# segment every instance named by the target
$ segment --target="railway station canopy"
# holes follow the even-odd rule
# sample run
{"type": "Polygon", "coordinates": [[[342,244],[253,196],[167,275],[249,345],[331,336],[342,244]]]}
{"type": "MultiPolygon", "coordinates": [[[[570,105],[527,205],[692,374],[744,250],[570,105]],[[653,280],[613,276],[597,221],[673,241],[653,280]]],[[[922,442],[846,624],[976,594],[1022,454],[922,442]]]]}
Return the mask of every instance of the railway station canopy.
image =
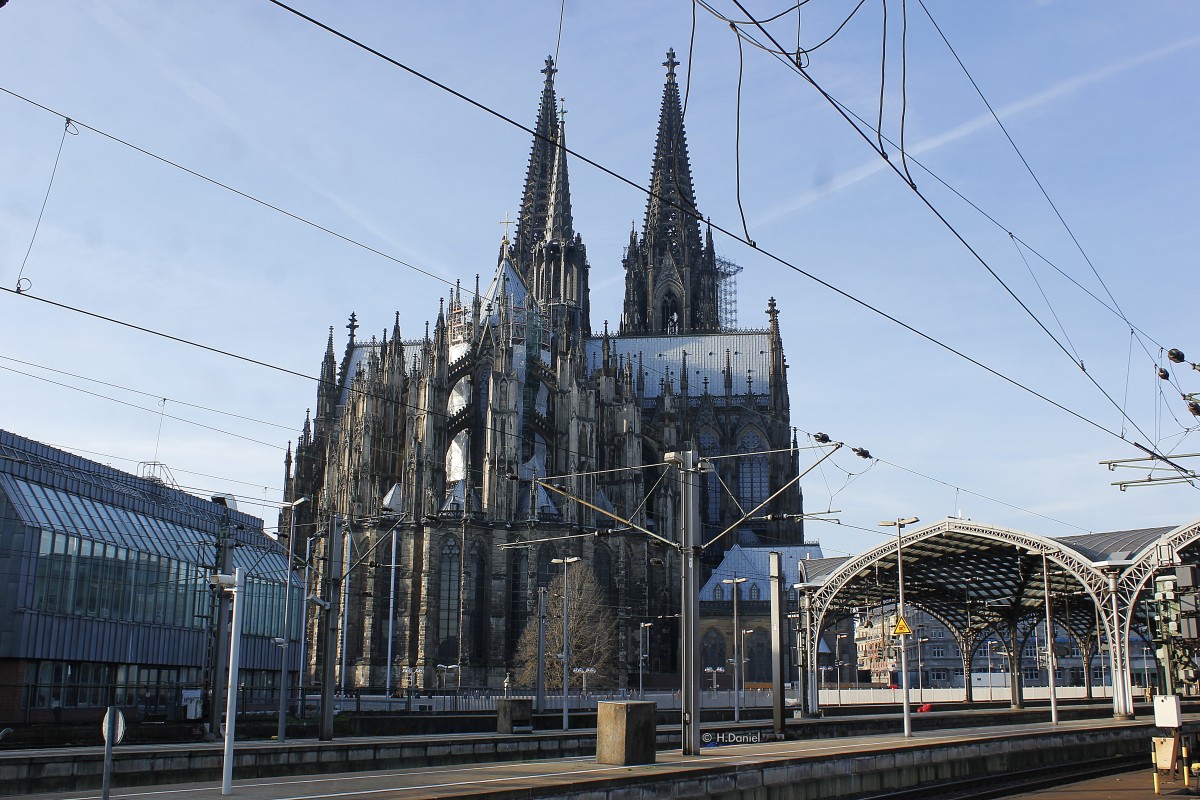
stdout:
{"type": "Polygon", "coordinates": [[[1064,629],[1086,655],[1101,648],[1113,662],[1113,674],[1125,676],[1125,687],[1114,686],[1114,713],[1132,714],[1127,641],[1132,630],[1146,630],[1148,605],[1142,601],[1153,594],[1153,577],[1159,570],[1200,562],[1200,519],[1184,525],[1087,534],[1056,538],[949,517],[930,525],[901,527],[898,535],[859,555],[802,562],[799,586],[807,602],[809,652],[814,652],[819,631],[848,617],[862,618],[885,609],[895,609],[898,593],[898,576],[902,573],[906,607],[916,607],[943,623],[953,634],[967,663],[981,641],[994,634],[1020,648],[1034,627],[1045,619],[1048,588],[1050,608],[1056,627],[1064,629]]]}

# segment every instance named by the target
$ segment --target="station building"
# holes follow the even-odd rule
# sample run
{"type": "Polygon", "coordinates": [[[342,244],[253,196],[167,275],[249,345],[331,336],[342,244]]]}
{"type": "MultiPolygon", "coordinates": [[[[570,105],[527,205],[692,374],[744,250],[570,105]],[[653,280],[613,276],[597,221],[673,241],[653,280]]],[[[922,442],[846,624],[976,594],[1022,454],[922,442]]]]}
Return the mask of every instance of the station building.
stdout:
{"type": "MultiPolygon", "coordinates": [[[[246,703],[267,702],[278,683],[281,650],[273,640],[281,636],[287,552],[264,533],[261,520],[236,510],[231,499],[204,500],[174,488],[160,477],[138,477],[0,429],[0,571],[5,576],[0,593],[0,725],[50,721],[86,721],[99,718],[110,703],[137,719],[201,719],[215,671],[217,596],[208,579],[216,570],[223,541],[229,544],[228,572],[239,565],[247,571],[247,585],[239,683],[246,703]]],[[[296,591],[289,640],[299,639],[301,594],[296,591]]],[[[287,649],[298,666],[298,647],[287,649]]]]}

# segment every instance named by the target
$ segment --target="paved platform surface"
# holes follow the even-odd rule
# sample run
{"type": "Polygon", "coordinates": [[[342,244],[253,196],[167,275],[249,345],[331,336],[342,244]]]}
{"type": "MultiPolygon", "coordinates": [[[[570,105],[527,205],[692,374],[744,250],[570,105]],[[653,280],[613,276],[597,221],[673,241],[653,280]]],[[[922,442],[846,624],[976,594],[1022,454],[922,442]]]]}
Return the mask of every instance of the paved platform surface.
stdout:
{"type": "Polygon", "coordinates": [[[1191,791],[1184,787],[1183,781],[1160,776],[1160,795],[1155,795],[1153,790],[1152,773],[1148,768],[1034,792],[1009,795],[1005,800],[1152,800],[1157,797],[1177,797],[1200,796],[1196,780],[1191,781],[1191,791]]]}
{"type": "MultiPolygon", "coordinates": [[[[405,769],[401,768],[368,772],[241,779],[233,781],[233,796],[245,800],[344,800],[359,798],[374,800],[416,800],[420,798],[516,798],[583,788],[597,794],[620,785],[634,784],[716,768],[769,764],[777,760],[836,755],[851,758],[887,748],[912,749],[976,742],[1051,732],[1049,723],[997,726],[982,730],[966,730],[917,732],[910,738],[894,735],[779,742],[706,748],[697,756],[684,756],[677,750],[658,753],[657,763],[639,766],[613,766],[597,764],[593,756],[558,759],[405,769]]],[[[113,789],[111,800],[204,800],[221,797],[219,782],[209,782],[113,789]]],[[[1060,734],[1143,724],[1136,722],[1081,720],[1066,722],[1052,729],[1060,734]]],[[[98,790],[35,795],[44,800],[92,800],[101,796],[98,790]]],[[[1149,769],[1142,771],[1143,785],[1149,785],[1149,769]]],[[[1069,797],[1084,798],[1091,795],[1076,794],[1069,797]]]]}

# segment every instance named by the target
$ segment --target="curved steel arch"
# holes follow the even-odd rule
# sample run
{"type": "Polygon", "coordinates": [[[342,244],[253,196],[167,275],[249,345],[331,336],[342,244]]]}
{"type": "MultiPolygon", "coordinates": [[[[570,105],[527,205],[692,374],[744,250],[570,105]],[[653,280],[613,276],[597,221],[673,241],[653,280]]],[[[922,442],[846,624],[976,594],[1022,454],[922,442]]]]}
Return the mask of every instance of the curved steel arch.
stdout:
{"type": "MultiPolygon", "coordinates": [[[[1180,561],[1179,554],[1200,540],[1200,520],[1195,520],[1170,530],[1135,553],[1131,564],[1121,570],[1113,588],[1119,606],[1127,611],[1117,622],[1119,632],[1116,641],[1127,642],[1132,631],[1137,601],[1156,572],[1164,566],[1172,566],[1180,561]]],[[[1122,647],[1120,668],[1131,696],[1132,688],[1129,677],[1131,668],[1128,648],[1122,647]]],[[[1128,713],[1132,714],[1132,704],[1130,700],[1128,713]]]]}
{"type": "MultiPolygon", "coordinates": [[[[827,615],[834,607],[839,594],[858,579],[864,570],[896,557],[897,550],[949,534],[956,534],[1012,546],[1025,553],[1042,554],[1076,581],[1098,608],[1106,598],[1108,586],[1107,575],[1094,567],[1091,560],[1068,544],[1045,536],[1012,529],[949,518],[939,522],[900,535],[899,542],[887,541],[859,555],[846,560],[820,582],[807,585],[809,624],[802,633],[801,640],[806,653],[815,654],[818,639],[827,615]]],[[[928,611],[917,594],[908,601],[911,605],[928,611]]],[[[951,630],[967,633],[960,624],[946,625],[951,630]]],[[[931,614],[945,623],[948,618],[945,614],[931,614]]],[[[815,662],[808,660],[810,671],[815,662]]]]}

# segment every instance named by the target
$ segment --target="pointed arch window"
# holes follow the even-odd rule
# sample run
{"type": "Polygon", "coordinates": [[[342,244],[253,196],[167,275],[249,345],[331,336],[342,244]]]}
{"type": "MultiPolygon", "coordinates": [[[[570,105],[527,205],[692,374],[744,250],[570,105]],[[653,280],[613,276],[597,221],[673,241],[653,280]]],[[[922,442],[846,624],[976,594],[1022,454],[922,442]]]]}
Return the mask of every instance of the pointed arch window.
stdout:
{"type": "Polygon", "coordinates": [[[738,489],[741,505],[748,512],[766,500],[769,495],[769,470],[766,452],[767,448],[765,440],[757,431],[749,431],[743,434],[739,442],[738,453],[743,454],[738,460],[738,489]]]}
{"type": "Polygon", "coordinates": [[[471,648],[471,663],[483,663],[486,658],[488,641],[489,609],[487,563],[483,548],[478,543],[472,547],[471,568],[471,648]]]}
{"type": "Polygon", "coordinates": [[[437,613],[439,642],[437,650],[439,662],[457,663],[458,649],[459,621],[461,604],[461,550],[457,541],[450,537],[443,546],[440,558],[437,613]]]}
{"type": "Polygon", "coordinates": [[[528,558],[524,549],[509,550],[509,576],[508,585],[509,591],[508,604],[509,608],[506,652],[510,663],[516,651],[517,644],[525,626],[528,616],[528,580],[527,576],[528,558]]]}
{"type": "Polygon", "coordinates": [[[612,554],[606,546],[598,544],[594,552],[594,574],[597,582],[604,593],[607,604],[613,609],[619,606],[619,598],[612,563],[612,554]]]}
{"type": "MultiPolygon", "coordinates": [[[[704,514],[704,522],[711,525],[716,525],[720,522],[721,488],[718,476],[714,470],[703,474],[702,494],[702,507],[704,514]]],[[[706,457],[720,454],[718,433],[709,428],[705,428],[699,433],[698,442],[701,457],[706,457]]]]}
{"type": "Polygon", "coordinates": [[[703,637],[701,645],[701,654],[702,666],[711,667],[726,667],[726,646],[725,637],[717,629],[709,629],[703,637]]]}
{"type": "Polygon", "coordinates": [[[551,545],[545,544],[540,547],[538,551],[537,582],[537,587],[548,587],[553,578],[554,572],[554,566],[551,560],[557,557],[556,549],[551,545]]]}
{"type": "Polygon", "coordinates": [[[761,591],[758,582],[752,582],[749,589],[749,601],[757,601],[761,600],[761,591]]]}
{"type": "Polygon", "coordinates": [[[765,683],[771,680],[769,639],[766,631],[761,629],[755,629],[753,633],[746,636],[745,642],[746,654],[746,681],[765,683]]]}

